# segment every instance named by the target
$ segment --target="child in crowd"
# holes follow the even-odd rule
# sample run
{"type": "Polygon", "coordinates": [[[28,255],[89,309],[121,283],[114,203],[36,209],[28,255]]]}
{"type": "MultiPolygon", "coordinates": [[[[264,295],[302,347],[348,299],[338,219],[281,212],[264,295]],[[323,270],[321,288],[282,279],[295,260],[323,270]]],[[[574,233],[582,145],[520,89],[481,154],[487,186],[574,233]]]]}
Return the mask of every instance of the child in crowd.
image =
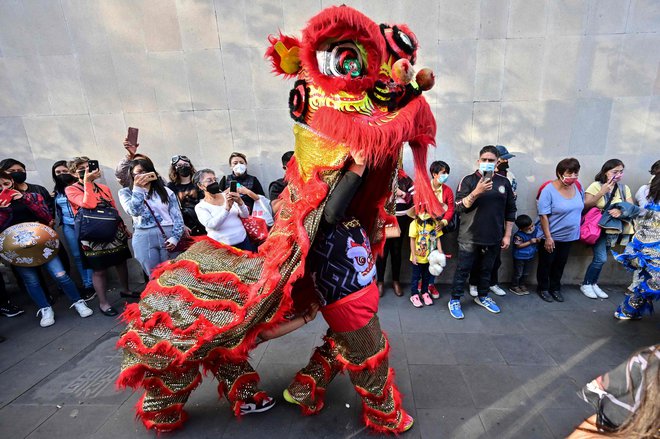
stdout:
{"type": "Polygon", "coordinates": [[[433,301],[429,293],[429,282],[432,277],[429,271],[429,256],[433,250],[437,250],[442,253],[440,238],[442,231],[437,231],[437,221],[429,214],[425,212],[420,212],[411,223],[409,229],[411,252],[412,271],[411,292],[410,300],[415,307],[419,308],[423,306],[433,305],[433,301]],[[421,281],[421,287],[417,284],[421,281]]]}
{"type": "Polygon", "coordinates": [[[537,252],[537,243],[541,240],[537,237],[538,227],[532,221],[528,215],[519,215],[515,221],[518,231],[514,234],[513,241],[513,277],[510,291],[517,295],[525,295],[530,294],[525,284],[525,280],[532,262],[537,252]]]}

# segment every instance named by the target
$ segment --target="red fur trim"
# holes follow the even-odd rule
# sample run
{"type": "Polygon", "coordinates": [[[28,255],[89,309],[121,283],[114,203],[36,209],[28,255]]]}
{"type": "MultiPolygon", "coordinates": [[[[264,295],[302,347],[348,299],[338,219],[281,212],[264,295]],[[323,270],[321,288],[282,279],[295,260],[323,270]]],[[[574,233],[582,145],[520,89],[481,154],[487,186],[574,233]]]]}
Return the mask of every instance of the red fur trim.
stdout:
{"type": "Polygon", "coordinates": [[[388,371],[388,375],[385,383],[383,387],[383,391],[381,395],[377,395],[370,392],[363,388],[358,386],[353,386],[359,395],[363,398],[367,398],[374,401],[381,402],[386,399],[389,394],[389,388],[394,385],[395,374],[393,369],[389,367],[388,371]]]}
{"type": "Polygon", "coordinates": [[[294,378],[294,381],[310,387],[310,392],[313,396],[313,400],[316,404],[316,410],[312,409],[308,406],[301,402],[299,402],[303,415],[308,416],[318,414],[324,406],[325,390],[324,388],[317,386],[316,380],[312,377],[298,372],[294,378]]]}
{"type": "Polygon", "coordinates": [[[407,413],[401,406],[402,404],[402,397],[397,387],[393,383],[392,388],[392,395],[394,402],[394,410],[388,414],[378,411],[369,407],[363,402],[363,419],[366,425],[373,430],[380,433],[391,434],[395,434],[402,433],[405,425],[405,421],[407,413]],[[383,424],[389,424],[397,418],[399,412],[401,415],[400,420],[396,427],[392,428],[386,427],[383,424]],[[383,423],[381,424],[377,423],[378,422],[371,419],[373,418],[383,423]]]}
{"type": "Polygon", "coordinates": [[[269,45],[265,53],[264,57],[271,60],[272,72],[276,75],[282,75],[286,79],[294,78],[297,73],[288,73],[283,70],[281,66],[281,56],[274,47],[277,42],[282,42],[287,50],[291,50],[294,48],[300,48],[301,44],[297,38],[283,34],[279,31],[279,36],[269,35],[268,38],[269,45]]]}
{"type": "Polygon", "coordinates": [[[139,418],[147,429],[153,429],[160,433],[163,432],[169,432],[182,427],[188,417],[187,413],[183,409],[184,404],[180,403],[173,404],[165,409],[157,411],[144,411],[142,407],[146,396],[146,392],[140,399],[136,405],[136,417],[139,418]],[[172,415],[177,413],[180,417],[179,420],[173,423],[159,423],[154,421],[155,418],[160,415],[172,415]]]}
{"type": "Polygon", "coordinates": [[[126,389],[124,388],[129,387],[135,390],[139,387],[143,379],[144,375],[148,368],[142,364],[136,364],[125,369],[121,371],[119,376],[115,384],[117,390],[126,389]]]}
{"type": "MultiPolygon", "coordinates": [[[[360,372],[366,370],[373,370],[382,364],[388,357],[390,350],[390,344],[386,337],[384,348],[360,364],[355,364],[351,362],[338,353],[336,357],[337,361],[341,364],[343,369],[353,372],[360,372]]],[[[327,338],[326,341],[328,341],[332,348],[335,348],[336,344],[333,339],[327,338]]]]}
{"type": "Polygon", "coordinates": [[[148,390],[157,389],[161,392],[168,395],[175,395],[183,394],[191,392],[198,387],[202,380],[202,376],[198,373],[191,384],[180,390],[175,392],[168,388],[161,378],[157,377],[150,377],[143,379],[142,384],[144,388],[148,390]]]}
{"type": "Polygon", "coordinates": [[[303,32],[300,56],[303,68],[311,77],[314,83],[318,84],[326,93],[331,94],[342,92],[352,93],[363,92],[373,87],[374,83],[378,77],[380,67],[387,56],[385,41],[381,38],[379,26],[366,16],[354,9],[347,6],[326,8],[310,20],[303,32]],[[358,41],[363,47],[367,54],[363,70],[364,76],[360,78],[342,77],[330,77],[323,74],[319,71],[316,53],[327,42],[350,40],[358,41]]]}

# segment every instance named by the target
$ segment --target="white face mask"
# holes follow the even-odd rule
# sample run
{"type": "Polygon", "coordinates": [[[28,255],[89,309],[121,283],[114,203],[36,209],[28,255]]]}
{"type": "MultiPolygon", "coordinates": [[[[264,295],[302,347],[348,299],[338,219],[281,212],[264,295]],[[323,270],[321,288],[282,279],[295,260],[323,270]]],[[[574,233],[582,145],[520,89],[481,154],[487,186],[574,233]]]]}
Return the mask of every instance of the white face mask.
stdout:
{"type": "Polygon", "coordinates": [[[245,164],[239,163],[238,162],[232,169],[233,173],[236,175],[241,175],[245,173],[247,169],[247,167],[245,164]]]}

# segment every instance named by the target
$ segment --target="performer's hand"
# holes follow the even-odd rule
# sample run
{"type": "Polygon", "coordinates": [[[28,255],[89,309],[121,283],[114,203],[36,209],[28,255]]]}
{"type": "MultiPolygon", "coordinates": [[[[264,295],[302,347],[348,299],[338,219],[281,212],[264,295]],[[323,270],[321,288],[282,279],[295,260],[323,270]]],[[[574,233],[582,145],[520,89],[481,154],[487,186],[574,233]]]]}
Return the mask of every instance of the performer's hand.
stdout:
{"type": "Polygon", "coordinates": [[[312,302],[304,315],[305,320],[308,322],[314,320],[319,309],[319,304],[316,302],[312,302]]]}

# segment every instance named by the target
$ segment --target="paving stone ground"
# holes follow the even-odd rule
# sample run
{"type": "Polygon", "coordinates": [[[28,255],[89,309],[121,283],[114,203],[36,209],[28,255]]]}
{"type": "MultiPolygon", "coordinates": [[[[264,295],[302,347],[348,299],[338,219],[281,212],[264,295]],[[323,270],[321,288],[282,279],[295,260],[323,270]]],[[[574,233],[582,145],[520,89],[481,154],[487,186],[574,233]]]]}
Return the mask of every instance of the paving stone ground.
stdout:
{"type": "MultiPolygon", "coordinates": [[[[404,395],[404,405],[416,418],[415,426],[404,438],[564,438],[591,410],[577,398],[576,391],[588,381],[619,364],[638,348],[660,342],[660,318],[656,315],[634,322],[618,322],[611,315],[624,294],[620,288],[605,288],[612,296],[607,300],[587,300],[575,286],[565,289],[565,303],[544,303],[535,295],[494,297],[504,312],[494,316],[464,297],[465,321],[454,321],[448,314],[446,287],[439,287],[443,297],[433,306],[415,310],[406,298],[397,298],[389,288],[381,302],[380,320],[392,344],[391,363],[396,368],[397,382],[404,395]]],[[[0,438],[156,438],[135,421],[133,408],[139,396],[129,391],[117,392],[114,386],[121,355],[113,348],[123,324],[97,313],[86,319],[80,319],[61,297],[55,305],[56,325],[40,329],[31,304],[25,302],[26,315],[0,319],[0,333],[9,339],[0,345],[0,438]]],[[[231,417],[226,400],[218,400],[215,382],[209,375],[186,404],[190,417],[185,429],[162,437],[171,438],[353,438],[372,437],[361,424],[359,401],[346,376],[339,376],[328,390],[326,408],[318,416],[306,417],[280,399],[281,391],[304,364],[327,327],[320,316],[314,322],[285,337],[265,343],[252,353],[252,363],[262,377],[263,388],[279,399],[272,411],[238,419],[231,417]]]]}

